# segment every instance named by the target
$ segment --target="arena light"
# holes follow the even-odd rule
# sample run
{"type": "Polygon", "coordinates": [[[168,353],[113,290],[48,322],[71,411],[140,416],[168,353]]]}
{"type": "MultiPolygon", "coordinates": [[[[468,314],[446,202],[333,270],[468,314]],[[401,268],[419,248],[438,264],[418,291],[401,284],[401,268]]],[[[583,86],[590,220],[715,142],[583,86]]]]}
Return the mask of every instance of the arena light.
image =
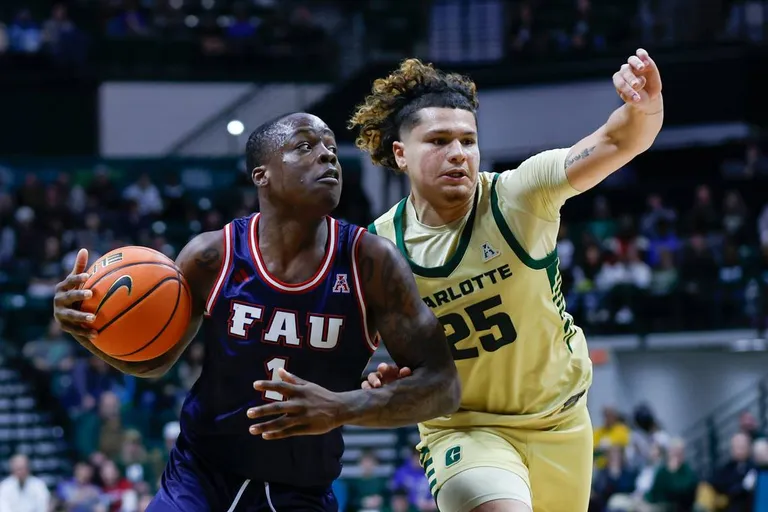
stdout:
{"type": "Polygon", "coordinates": [[[238,120],[233,120],[228,123],[227,128],[228,133],[234,136],[238,136],[242,134],[245,128],[242,122],[238,120]]]}

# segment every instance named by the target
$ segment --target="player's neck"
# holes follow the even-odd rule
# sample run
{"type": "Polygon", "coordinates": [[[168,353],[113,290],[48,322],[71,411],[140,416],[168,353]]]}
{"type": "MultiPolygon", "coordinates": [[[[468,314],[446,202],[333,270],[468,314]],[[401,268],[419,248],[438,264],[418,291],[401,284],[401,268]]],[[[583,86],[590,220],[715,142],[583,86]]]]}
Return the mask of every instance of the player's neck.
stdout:
{"type": "Polygon", "coordinates": [[[473,199],[472,195],[465,201],[455,203],[439,205],[433,204],[421,197],[411,193],[410,200],[416,213],[417,220],[421,223],[428,226],[436,227],[445,225],[464,217],[469,212],[472,207],[473,199]]]}
{"type": "Polygon", "coordinates": [[[258,225],[258,241],[260,252],[264,255],[268,254],[270,259],[274,258],[280,261],[290,261],[299,253],[318,244],[324,244],[327,237],[327,221],[325,217],[311,219],[286,217],[282,215],[276,215],[271,212],[262,210],[258,225]]]}

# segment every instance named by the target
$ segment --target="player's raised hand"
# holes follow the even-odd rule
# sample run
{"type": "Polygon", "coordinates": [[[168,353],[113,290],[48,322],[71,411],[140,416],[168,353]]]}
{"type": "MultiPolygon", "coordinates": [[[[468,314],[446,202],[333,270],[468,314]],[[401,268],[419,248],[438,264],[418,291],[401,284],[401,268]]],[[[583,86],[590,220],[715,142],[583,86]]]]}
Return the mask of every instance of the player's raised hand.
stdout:
{"type": "Polygon", "coordinates": [[[643,109],[658,109],[657,100],[661,97],[662,85],[659,69],[646,50],[641,48],[636,51],[635,55],[630,56],[627,61],[613,76],[613,83],[619,95],[625,103],[643,109]]]}
{"type": "Polygon", "coordinates": [[[82,312],[71,307],[75,304],[91,297],[92,291],[80,289],[81,285],[88,279],[88,275],[85,271],[88,260],[88,251],[81,248],[77,255],[73,269],[68,277],[56,285],[53,303],[54,317],[64,331],[73,335],[92,339],[97,333],[87,326],[95,320],[95,315],[82,312]]]}
{"type": "Polygon", "coordinates": [[[367,380],[363,381],[361,385],[362,389],[369,389],[378,388],[383,385],[388,384],[402,378],[410,376],[412,373],[411,369],[407,367],[399,368],[397,365],[384,363],[380,363],[377,367],[377,371],[369,373],[367,380]]]}
{"type": "Polygon", "coordinates": [[[316,435],[326,433],[341,425],[342,413],[346,405],[341,395],[330,391],[318,385],[299,378],[281,368],[277,372],[281,380],[258,381],[254,382],[254,389],[264,392],[269,391],[279,392],[284,400],[248,409],[247,416],[251,419],[279,416],[280,417],[252,425],[248,431],[253,435],[260,435],[265,439],[271,440],[303,435],[316,435]]]}

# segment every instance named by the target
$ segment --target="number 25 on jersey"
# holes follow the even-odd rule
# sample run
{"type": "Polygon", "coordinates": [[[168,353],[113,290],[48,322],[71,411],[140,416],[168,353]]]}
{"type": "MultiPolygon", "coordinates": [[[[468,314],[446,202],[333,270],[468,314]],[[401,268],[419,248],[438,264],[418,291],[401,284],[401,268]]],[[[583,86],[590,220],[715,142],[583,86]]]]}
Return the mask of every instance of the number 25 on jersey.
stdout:
{"type": "Polygon", "coordinates": [[[475,358],[479,356],[479,347],[460,348],[456,347],[460,342],[472,336],[473,331],[477,333],[482,349],[488,352],[493,352],[506,345],[513,343],[517,337],[517,332],[509,315],[503,311],[491,312],[492,309],[502,305],[501,297],[497,295],[465,308],[465,312],[472,326],[468,324],[464,316],[459,313],[450,313],[438,317],[446,330],[447,341],[449,342],[454,360],[459,360],[475,358]],[[498,338],[493,331],[495,326],[500,334],[498,338]]]}

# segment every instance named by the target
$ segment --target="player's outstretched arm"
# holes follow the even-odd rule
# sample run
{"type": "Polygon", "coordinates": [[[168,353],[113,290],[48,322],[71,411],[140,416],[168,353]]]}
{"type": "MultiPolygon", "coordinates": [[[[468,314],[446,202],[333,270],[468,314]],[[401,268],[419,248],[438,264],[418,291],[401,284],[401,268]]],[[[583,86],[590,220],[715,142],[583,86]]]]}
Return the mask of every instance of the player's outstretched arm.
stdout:
{"type": "Polygon", "coordinates": [[[650,148],[662,127],[664,110],[660,72],[655,62],[644,49],[638,49],[613,76],[614,87],[625,104],[611,114],[606,123],[597,130],[574,145],[566,158],[566,173],[571,186],[577,190],[583,192],[597,185],[608,176],[625,165],[639,154],[650,148]]]}
{"type": "Polygon", "coordinates": [[[180,253],[176,262],[189,284],[192,295],[192,309],[190,325],[182,338],[169,352],[153,360],[138,362],[123,361],[111,357],[99,350],[91,341],[98,334],[88,326],[96,317],[75,309],[74,305],[90,297],[91,291],[79,288],[88,278],[86,271],[88,256],[87,250],[80,249],[72,273],[63,281],[57,285],[54,300],[54,317],[65,332],[69,332],[83,347],[121,372],[143,378],[154,378],[162,376],[178,359],[196,334],[202,322],[204,305],[220,266],[224,248],[222,231],[201,233],[191,240],[180,253]]]}
{"type": "Polygon", "coordinates": [[[354,405],[345,423],[375,427],[391,427],[411,424],[455,412],[459,406],[461,391],[458,375],[445,337],[444,328],[421,298],[410,267],[394,245],[384,238],[365,233],[361,241],[359,263],[364,294],[375,325],[391,357],[400,368],[409,368],[411,372],[391,384],[375,389],[360,390],[350,393],[355,396],[354,405]]]}

